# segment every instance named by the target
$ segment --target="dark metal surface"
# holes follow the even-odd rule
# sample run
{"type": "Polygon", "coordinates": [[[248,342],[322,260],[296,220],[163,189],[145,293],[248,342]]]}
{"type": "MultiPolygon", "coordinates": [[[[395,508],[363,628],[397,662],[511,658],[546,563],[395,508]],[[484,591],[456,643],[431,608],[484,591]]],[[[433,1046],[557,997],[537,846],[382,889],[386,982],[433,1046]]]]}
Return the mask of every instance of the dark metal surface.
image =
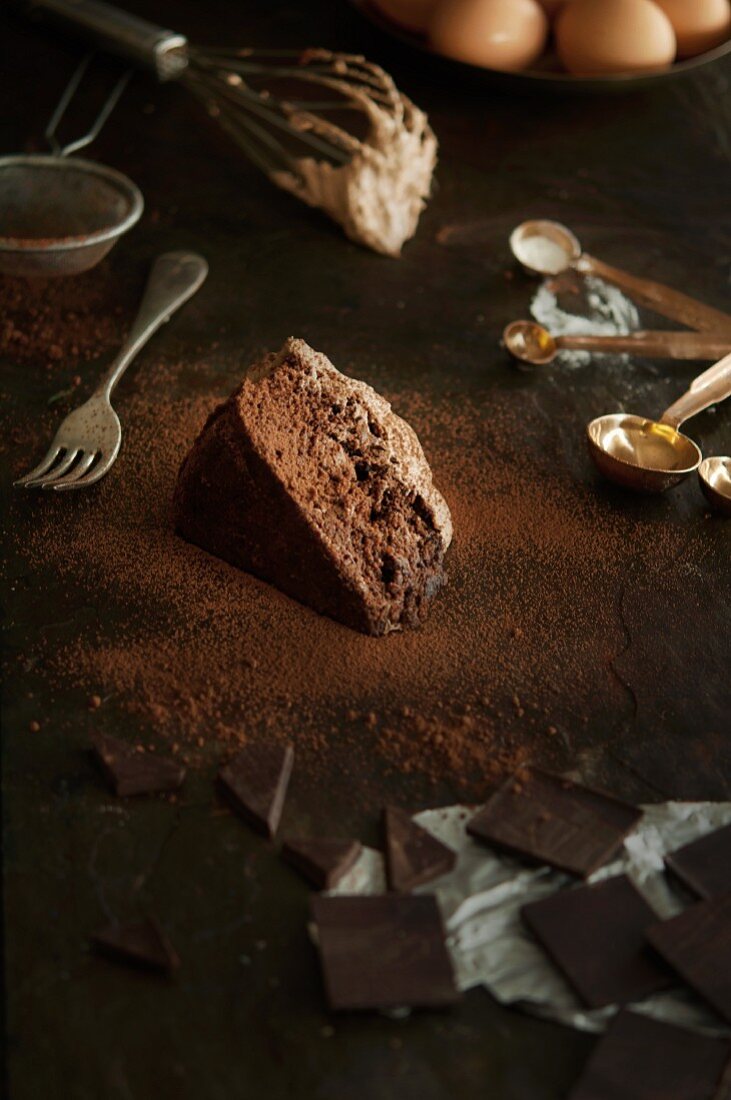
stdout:
{"type": "MultiPolygon", "coordinates": [[[[169,248],[195,248],[211,261],[210,280],[161,338],[169,357],[219,338],[243,356],[300,333],[342,365],[385,387],[428,385],[490,406],[490,394],[522,394],[539,411],[546,429],[525,443],[536,456],[548,445],[581,483],[595,484],[582,437],[583,424],[602,411],[666,405],[695,371],[692,365],[637,363],[624,376],[590,368],[566,378],[556,367],[528,377],[513,371],[496,345],[505,322],[524,313],[533,285],[518,275],[507,281],[509,231],[525,217],[552,217],[571,225],[591,252],[728,309],[729,73],[723,68],[621,99],[568,101],[508,97],[440,83],[366,27],[344,2],[137,0],[136,12],[204,42],[286,46],[319,45],[364,52],[390,66],[403,89],[428,110],[441,141],[439,188],[402,260],[390,261],[353,246],[316,214],[271,188],[177,88],[136,77],[93,153],[140,184],[149,212],[109,260],[117,288],[106,304],[131,316],[152,256],[169,248]],[[445,225],[473,227],[453,233],[451,248],[436,239],[445,225]]],[[[7,1072],[11,1100],[151,1100],[158,1097],[353,1100],[557,1100],[566,1095],[594,1040],[502,1008],[477,989],[454,1011],[393,1022],[376,1016],[328,1019],[306,929],[307,890],[269,847],[230,815],[211,813],[211,768],[189,776],[184,809],[158,799],[113,808],[82,753],[92,723],[72,685],[51,688],[27,658],[41,639],[56,650],[95,621],[113,629],[115,599],[101,591],[95,606],[77,606],[52,565],[31,572],[23,556],[23,535],[40,505],[25,498],[5,501],[12,532],[6,585],[9,655],[2,742],[3,779],[7,1072]],[[161,917],[185,964],[173,985],[123,970],[90,956],[87,936],[104,922],[101,898],[120,917],[142,904],[161,917]],[[41,714],[43,729],[30,735],[29,722],[41,714]]],[[[660,577],[628,560],[627,575],[617,582],[617,681],[604,658],[596,664],[597,710],[587,731],[573,709],[574,684],[557,681],[555,704],[564,726],[581,746],[582,758],[614,793],[635,799],[729,797],[730,729],[731,528],[708,518],[693,479],[659,502],[628,501],[595,483],[607,506],[646,516],[683,538],[703,530],[709,554],[681,576],[660,577]]],[[[10,22],[0,32],[0,145],[9,154],[40,131],[81,50],[10,22]]],[[[336,738],[329,790],[295,771],[285,817],[287,830],[332,830],[375,841],[374,808],[360,803],[358,782],[342,778],[336,738]]],[[[46,408],[48,380],[8,355],[2,351],[6,493],[17,456],[11,429],[14,420],[31,421],[46,408]]],[[[436,797],[417,777],[382,776],[383,800],[417,809],[436,797]]],[[[729,407],[693,422],[705,454],[729,453],[729,407]]],[[[179,383],[222,394],[237,380],[211,358],[196,377],[182,370],[179,383]]],[[[108,732],[133,737],[129,719],[110,711],[108,732]]],[[[92,363],[79,371],[89,387],[101,368],[92,363]]],[[[446,803],[458,793],[446,782],[438,797],[446,803]]]]}

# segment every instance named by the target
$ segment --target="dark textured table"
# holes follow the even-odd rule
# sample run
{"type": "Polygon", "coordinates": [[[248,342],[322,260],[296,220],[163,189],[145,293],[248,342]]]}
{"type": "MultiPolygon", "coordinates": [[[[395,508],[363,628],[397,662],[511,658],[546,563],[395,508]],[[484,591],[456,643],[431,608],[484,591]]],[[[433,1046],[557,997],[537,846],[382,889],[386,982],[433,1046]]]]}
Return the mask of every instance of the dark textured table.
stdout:
{"type": "MultiPolygon", "coordinates": [[[[365,52],[389,66],[400,84],[430,115],[442,145],[437,192],[401,262],[385,260],[349,244],[319,216],[269,187],[176,87],[136,78],[93,150],[93,156],[128,173],[145,193],[148,213],[107,262],[115,290],[106,303],[130,316],[152,254],[169,247],[193,247],[209,257],[212,275],[198,298],[159,338],[158,350],[173,358],[216,338],[245,355],[300,332],[341,364],[389,390],[426,384],[457,402],[503,396],[524,400],[541,415],[526,444],[538,465],[548,447],[563,471],[601,496],[603,510],[647,517],[665,537],[705,539],[702,560],[657,574],[627,548],[627,570],[613,592],[615,628],[604,653],[593,658],[595,704],[587,724],[572,705],[577,686],[558,677],[551,707],[565,739],[561,765],[636,800],[728,797],[731,784],[731,527],[710,517],[692,480],[661,501],[633,500],[600,487],[587,462],[580,426],[604,410],[662,408],[693,375],[693,366],[640,362],[624,371],[589,368],[567,377],[558,366],[530,380],[511,369],[496,345],[504,322],[525,313],[532,286],[520,276],[506,280],[508,230],[527,216],[551,216],[571,224],[592,251],[617,264],[675,285],[721,308],[728,307],[730,152],[728,67],[642,93],[602,98],[531,98],[435,80],[366,26],[345,2],[137,0],[137,11],[202,41],[327,47],[365,52]]],[[[30,569],[23,552],[25,533],[49,501],[13,497],[9,480],[45,446],[47,428],[14,443],[13,425],[47,415],[48,379],[0,345],[5,423],[3,488],[9,497],[6,583],[8,653],[2,745],[4,832],[6,1067],[12,1100],[260,1097],[285,1098],[559,1100],[574,1080],[594,1040],[500,1007],[478,988],[449,1014],[419,1014],[399,1023],[373,1016],[328,1019],[306,926],[306,889],[266,845],[228,814],[211,814],[211,766],[191,773],[182,806],[155,799],[117,807],[91,772],[82,752],[92,723],[73,684],[45,679],[37,657],[39,639],[58,652],[92,620],[113,631],[114,599],[102,589],[87,607],[54,574],[54,560],[30,569]],[[167,985],[91,956],[87,936],[136,891],[165,921],[185,963],[177,982],[167,985]]],[[[45,122],[80,49],[17,23],[0,23],[0,138],[4,152],[39,144],[45,122]]],[[[374,809],[358,803],[358,782],[335,783],[327,791],[295,775],[287,827],[350,830],[372,842],[374,809]]],[[[707,454],[731,451],[729,408],[699,416],[692,431],[707,454]]],[[[383,796],[415,810],[436,797],[417,775],[382,774],[383,796]]],[[[224,394],[236,381],[236,370],[209,366],[194,384],[224,394]]],[[[129,717],[111,707],[106,729],[135,738],[129,717]]],[[[458,799],[461,789],[446,775],[438,801],[458,799]]],[[[136,385],[134,370],[118,394],[120,413],[136,385]]],[[[99,366],[78,367],[86,386],[99,366]]],[[[139,361],[142,372],[155,360],[151,350],[139,361]]]]}

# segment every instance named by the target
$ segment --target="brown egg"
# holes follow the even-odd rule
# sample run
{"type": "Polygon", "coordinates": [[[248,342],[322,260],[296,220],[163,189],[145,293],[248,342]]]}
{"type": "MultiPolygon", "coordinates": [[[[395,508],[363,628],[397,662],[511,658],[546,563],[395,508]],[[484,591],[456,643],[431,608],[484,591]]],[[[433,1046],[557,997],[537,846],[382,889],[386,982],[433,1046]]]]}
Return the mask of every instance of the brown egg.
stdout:
{"type": "Polygon", "coordinates": [[[654,0],[667,15],[675,30],[679,57],[689,57],[711,50],[731,37],[731,2],[727,0],[654,0]]]}
{"type": "Polygon", "coordinates": [[[539,2],[550,18],[553,18],[567,0],[539,0],[539,2]]]}
{"type": "Polygon", "coordinates": [[[433,11],[438,0],[376,0],[376,6],[385,14],[395,22],[407,29],[421,33],[425,33],[433,11]]]}
{"type": "Polygon", "coordinates": [[[535,62],[544,49],[548,32],[548,22],[545,12],[536,0],[441,0],[434,12],[429,28],[430,40],[437,51],[454,59],[493,69],[511,71],[525,69],[535,62]]]}
{"type": "Polygon", "coordinates": [[[662,9],[652,0],[571,0],[559,13],[555,26],[557,52],[563,64],[570,72],[580,75],[647,72],[665,68],[675,59],[676,41],[672,24],[662,9]]]}

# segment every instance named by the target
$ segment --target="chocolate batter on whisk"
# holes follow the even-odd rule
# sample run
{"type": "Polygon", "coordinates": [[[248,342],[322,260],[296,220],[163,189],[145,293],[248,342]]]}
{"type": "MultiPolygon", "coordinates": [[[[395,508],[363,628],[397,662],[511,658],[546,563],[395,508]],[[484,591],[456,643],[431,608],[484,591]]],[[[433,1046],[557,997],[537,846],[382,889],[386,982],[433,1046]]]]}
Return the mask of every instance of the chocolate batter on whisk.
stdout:
{"type": "Polygon", "coordinates": [[[182,35],[165,30],[98,0],[33,0],[32,7],[87,31],[104,46],[154,70],[160,80],[177,79],[197,97],[251,159],[278,185],[310,205],[321,209],[342,226],[349,238],[387,255],[398,256],[405,241],[412,237],[429,194],[438,146],[425,114],[399,92],[389,74],[360,57],[320,50],[294,51],[260,51],[253,49],[207,49],[190,46],[182,35]],[[365,119],[365,134],[355,132],[365,119]]]}

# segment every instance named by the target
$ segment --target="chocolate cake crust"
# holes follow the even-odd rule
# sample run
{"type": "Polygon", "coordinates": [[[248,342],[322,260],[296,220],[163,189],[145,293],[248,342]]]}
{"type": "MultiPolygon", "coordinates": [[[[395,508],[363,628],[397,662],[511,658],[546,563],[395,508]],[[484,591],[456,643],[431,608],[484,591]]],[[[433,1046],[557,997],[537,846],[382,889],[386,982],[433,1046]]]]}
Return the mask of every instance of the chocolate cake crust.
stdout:
{"type": "Polygon", "coordinates": [[[175,525],[180,535],[231,564],[252,573],[319,612],[366,633],[380,635],[422,622],[431,599],[445,581],[444,555],[453,535],[449,508],[433,484],[430,469],[416,434],[370,386],[339,373],[327,358],[299,339],[289,338],[280,351],[251,366],[238,389],[212,413],[182,465],[174,496],[175,525]]]}

